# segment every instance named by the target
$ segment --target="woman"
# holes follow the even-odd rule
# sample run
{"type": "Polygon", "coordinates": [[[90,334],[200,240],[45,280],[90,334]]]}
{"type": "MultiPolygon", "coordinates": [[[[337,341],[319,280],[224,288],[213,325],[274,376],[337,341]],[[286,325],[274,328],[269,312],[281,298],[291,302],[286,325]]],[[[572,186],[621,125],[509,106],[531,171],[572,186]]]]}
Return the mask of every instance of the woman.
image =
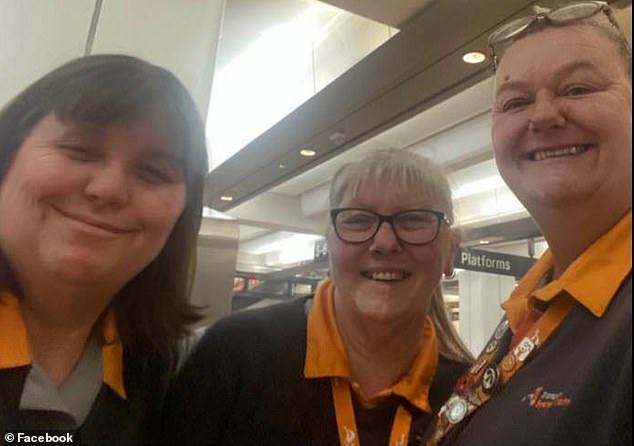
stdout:
{"type": "Polygon", "coordinates": [[[492,137],[496,160],[501,176],[534,217],[550,247],[523,278],[503,306],[506,315],[473,368],[460,380],[455,392],[441,410],[434,431],[421,445],[582,445],[607,446],[632,444],[632,296],[631,279],[632,215],[632,114],[631,49],[605,2],[576,2],[507,23],[489,37],[497,68],[492,137]]]}
{"type": "Polygon", "coordinates": [[[170,72],[129,56],[103,55],[80,58],[59,67],[28,87],[0,112],[0,426],[5,430],[43,429],[76,431],[83,445],[146,445],[145,428],[155,417],[171,373],[177,361],[178,341],[196,316],[187,300],[193,270],[197,233],[201,217],[203,183],[207,165],[203,126],[192,101],[182,84],[170,72]]]}
{"type": "Polygon", "coordinates": [[[468,367],[471,359],[447,320],[439,284],[442,274],[451,274],[457,240],[450,226],[453,218],[450,188],[440,169],[431,162],[407,151],[384,150],[342,167],[332,181],[330,193],[331,223],[327,237],[332,277],[320,285],[314,298],[302,299],[259,310],[246,311],[219,322],[207,332],[175,383],[168,399],[164,423],[168,444],[209,445],[404,445],[430,421],[440,402],[449,394],[455,378],[468,367]]]}

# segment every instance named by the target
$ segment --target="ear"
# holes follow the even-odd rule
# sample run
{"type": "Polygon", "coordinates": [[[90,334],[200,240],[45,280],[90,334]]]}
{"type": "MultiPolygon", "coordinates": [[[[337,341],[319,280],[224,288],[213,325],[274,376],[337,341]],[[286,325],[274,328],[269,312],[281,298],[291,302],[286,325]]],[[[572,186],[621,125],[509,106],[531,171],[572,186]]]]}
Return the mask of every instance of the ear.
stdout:
{"type": "Polygon", "coordinates": [[[461,236],[459,230],[450,227],[449,232],[447,254],[444,261],[443,270],[444,275],[448,278],[453,277],[454,273],[454,259],[460,244],[461,236]]]}

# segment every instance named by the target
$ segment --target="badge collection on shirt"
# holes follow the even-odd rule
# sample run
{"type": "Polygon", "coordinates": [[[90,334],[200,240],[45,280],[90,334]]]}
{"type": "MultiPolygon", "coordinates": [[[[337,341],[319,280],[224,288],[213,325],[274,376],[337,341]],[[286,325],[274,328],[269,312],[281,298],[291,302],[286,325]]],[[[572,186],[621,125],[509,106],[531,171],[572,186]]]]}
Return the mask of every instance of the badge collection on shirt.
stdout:
{"type": "Polygon", "coordinates": [[[470,416],[474,412],[491,398],[492,393],[500,386],[504,384],[520,369],[535,350],[540,347],[557,327],[569,312],[573,305],[573,299],[562,296],[552,303],[528,333],[514,348],[508,349],[513,334],[505,317],[497,327],[482,353],[470,370],[458,380],[451,396],[439,411],[434,433],[428,441],[427,446],[437,445],[448,432],[470,416]]]}

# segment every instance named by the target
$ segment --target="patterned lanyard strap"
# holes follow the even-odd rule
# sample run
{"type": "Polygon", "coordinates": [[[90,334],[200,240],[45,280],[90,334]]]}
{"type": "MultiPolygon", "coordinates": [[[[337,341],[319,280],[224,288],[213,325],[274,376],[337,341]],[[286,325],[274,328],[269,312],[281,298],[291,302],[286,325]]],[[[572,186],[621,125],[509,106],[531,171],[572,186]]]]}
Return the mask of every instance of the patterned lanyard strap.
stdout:
{"type": "MultiPolygon", "coordinates": [[[[339,378],[331,378],[331,385],[339,434],[340,446],[360,446],[359,434],[357,429],[349,383],[345,379],[339,378]]],[[[399,405],[393,423],[390,437],[389,446],[406,446],[408,441],[409,434],[412,418],[409,412],[399,405]]]]}
{"type": "Polygon", "coordinates": [[[427,442],[426,446],[436,446],[447,433],[464,420],[489,400],[493,391],[498,387],[505,384],[524,364],[529,356],[542,346],[546,340],[564,319],[573,306],[574,300],[566,295],[555,299],[524,338],[512,349],[505,354],[500,361],[494,360],[504,353],[503,339],[510,339],[511,333],[507,319],[503,319],[496,329],[484,350],[476,362],[471,368],[468,373],[459,379],[452,395],[442,407],[438,415],[434,433],[427,442]]]}

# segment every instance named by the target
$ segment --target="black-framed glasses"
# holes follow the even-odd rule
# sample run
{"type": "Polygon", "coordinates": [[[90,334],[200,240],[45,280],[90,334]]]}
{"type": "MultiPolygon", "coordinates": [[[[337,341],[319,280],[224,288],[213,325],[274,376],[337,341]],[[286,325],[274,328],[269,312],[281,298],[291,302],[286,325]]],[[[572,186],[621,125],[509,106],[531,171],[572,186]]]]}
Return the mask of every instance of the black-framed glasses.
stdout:
{"type": "Polygon", "coordinates": [[[545,21],[553,26],[560,26],[567,25],[573,22],[590,18],[597,14],[601,13],[605,14],[611,25],[615,30],[619,36],[631,57],[631,48],[627,40],[617,22],[611,9],[607,3],[603,1],[586,1],[571,4],[555,9],[549,11],[523,17],[512,21],[501,26],[490,35],[488,40],[494,72],[497,69],[499,61],[495,50],[496,46],[516,39],[524,34],[532,28],[545,21]]]}
{"type": "Polygon", "coordinates": [[[423,245],[433,242],[438,235],[442,223],[451,225],[450,219],[442,212],[425,209],[416,209],[408,210],[389,215],[383,215],[367,209],[355,208],[337,208],[330,211],[331,219],[336,235],[343,241],[349,243],[362,243],[366,242],[374,237],[383,223],[387,222],[391,227],[397,239],[402,242],[413,245],[423,245]]]}

